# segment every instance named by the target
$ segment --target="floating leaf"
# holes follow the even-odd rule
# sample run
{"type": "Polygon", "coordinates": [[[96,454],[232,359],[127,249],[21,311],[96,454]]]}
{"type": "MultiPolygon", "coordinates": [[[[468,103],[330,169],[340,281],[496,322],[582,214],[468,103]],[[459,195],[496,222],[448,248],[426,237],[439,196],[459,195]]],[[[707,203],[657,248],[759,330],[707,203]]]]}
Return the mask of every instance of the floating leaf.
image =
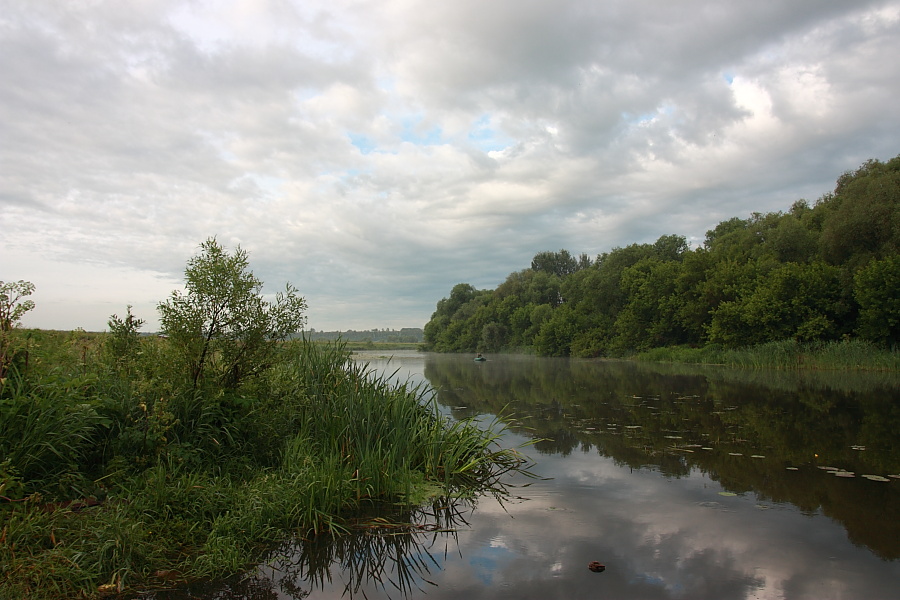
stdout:
{"type": "Polygon", "coordinates": [[[743,454],[741,453],[730,452],[729,455],[732,456],[743,456],[743,454]]]}
{"type": "Polygon", "coordinates": [[[892,475],[888,475],[888,477],[896,479],[900,479],[900,474],[890,474],[892,475]]]}
{"type": "Polygon", "coordinates": [[[703,450],[710,451],[714,449],[710,447],[709,447],[704,447],[700,448],[703,450]]]}
{"type": "Polygon", "coordinates": [[[751,455],[751,458],[762,459],[763,459],[766,457],[762,455],[751,455]]]}
{"type": "Polygon", "coordinates": [[[882,476],[877,475],[873,475],[865,474],[860,476],[862,477],[873,481],[887,482],[891,481],[887,478],[882,476]]]}
{"type": "Polygon", "coordinates": [[[840,470],[836,467],[828,466],[818,466],[819,469],[827,471],[838,471],[840,470]]]}
{"type": "Polygon", "coordinates": [[[796,467],[786,467],[787,470],[793,471],[797,471],[800,470],[796,467]]]}
{"type": "Polygon", "coordinates": [[[732,492],[722,491],[721,491],[717,493],[720,494],[718,495],[729,497],[733,497],[737,496],[737,494],[732,492]]]}
{"type": "Polygon", "coordinates": [[[834,471],[832,472],[835,476],[845,478],[854,478],[856,473],[847,471],[840,470],[842,471],[834,471]]]}

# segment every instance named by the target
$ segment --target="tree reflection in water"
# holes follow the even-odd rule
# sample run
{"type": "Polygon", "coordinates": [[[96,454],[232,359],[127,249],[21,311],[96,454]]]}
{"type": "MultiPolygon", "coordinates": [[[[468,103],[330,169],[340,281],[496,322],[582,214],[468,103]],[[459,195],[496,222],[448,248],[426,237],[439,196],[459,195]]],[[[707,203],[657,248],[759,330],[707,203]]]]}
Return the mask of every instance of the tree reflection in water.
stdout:
{"type": "Polygon", "coordinates": [[[301,600],[319,590],[334,589],[336,583],[343,583],[343,598],[367,597],[367,592],[378,590],[380,596],[406,598],[416,592],[423,592],[426,586],[437,586],[429,578],[432,570],[441,570],[450,547],[457,547],[457,530],[469,527],[463,513],[471,511],[472,505],[466,502],[446,502],[442,500],[428,505],[391,513],[386,511],[376,512],[356,519],[349,526],[350,534],[331,537],[324,534],[310,540],[291,538],[271,551],[256,570],[242,576],[214,583],[198,583],[177,591],[157,592],[153,597],[157,600],[187,600],[195,598],[222,600],[301,600]]]}

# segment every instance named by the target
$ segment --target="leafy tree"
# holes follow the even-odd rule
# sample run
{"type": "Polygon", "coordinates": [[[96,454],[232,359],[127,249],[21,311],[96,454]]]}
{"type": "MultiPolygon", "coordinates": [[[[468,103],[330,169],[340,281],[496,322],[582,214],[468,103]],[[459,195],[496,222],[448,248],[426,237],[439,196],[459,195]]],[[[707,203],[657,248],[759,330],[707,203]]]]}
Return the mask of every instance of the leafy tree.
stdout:
{"type": "Polygon", "coordinates": [[[680,261],[684,255],[690,248],[685,236],[673,235],[663,235],[654,242],[653,247],[656,258],[667,261],[680,261]]]}
{"type": "Polygon", "coordinates": [[[865,265],[873,258],[880,259],[900,252],[900,155],[886,163],[875,160],[866,161],[856,172],[846,173],[839,178],[834,193],[820,209],[827,211],[821,238],[822,256],[832,264],[848,263],[853,267],[865,265]]]}
{"type": "Polygon", "coordinates": [[[583,253],[577,258],[573,256],[564,248],[557,252],[547,251],[541,252],[535,255],[531,264],[531,269],[536,272],[544,272],[549,273],[561,278],[572,274],[579,270],[590,266],[591,262],[588,256],[583,253]]]}
{"type": "Polygon", "coordinates": [[[482,351],[489,352],[496,352],[500,350],[506,345],[508,336],[506,327],[500,324],[494,322],[488,324],[483,327],[479,347],[482,351]]]}
{"type": "Polygon", "coordinates": [[[681,264],[673,260],[660,260],[656,258],[645,258],[623,272],[621,285],[628,295],[628,301],[619,313],[615,322],[616,343],[620,348],[643,350],[653,347],[682,343],[684,337],[676,317],[681,304],[679,297],[675,294],[676,282],[681,270],[681,264]]]}
{"type": "Polygon", "coordinates": [[[247,252],[239,247],[230,255],[213,237],[200,244],[200,253],[189,260],[185,272],[185,292],[175,290],[167,301],[158,305],[162,329],[187,363],[193,387],[197,389],[205,372],[210,371],[218,382],[228,388],[236,388],[245,378],[258,375],[268,367],[277,344],[301,329],[305,321],[306,302],[291,284],[287,284],[284,291],[277,294],[274,302],[265,301],[261,293],[263,283],[250,272],[247,252]]]}
{"type": "Polygon", "coordinates": [[[839,332],[836,324],[841,321],[846,311],[841,299],[838,269],[820,262],[810,264],[786,263],[775,268],[749,286],[736,299],[722,302],[715,312],[709,331],[710,340],[732,346],[746,345],[793,338],[803,341],[836,338],[839,332]]]}
{"type": "Polygon", "coordinates": [[[108,320],[110,335],[105,343],[104,350],[109,360],[118,368],[128,368],[134,360],[140,346],[139,331],[145,321],[134,316],[131,311],[132,306],[128,304],[125,317],[121,318],[114,314],[108,320]]]}
{"type": "Polygon", "coordinates": [[[23,280],[15,282],[6,282],[0,281],[0,332],[6,332],[12,330],[18,323],[24,314],[36,307],[32,299],[25,300],[24,298],[32,294],[35,288],[34,284],[23,280]]]}
{"type": "Polygon", "coordinates": [[[879,261],[873,261],[856,273],[854,290],[856,299],[860,307],[858,332],[861,337],[872,341],[889,344],[896,344],[900,338],[900,257],[892,256],[879,261]]]}
{"type": "Polygon", "coordinates": [[[900,156],[885,163],[873,160],[840,177],[833,192],[825,194],[812,207],[805,199],[794,202],[786,212],[753,213],[747,218],[729,218],[707,232],[703,247],[692,251],[684,236],[664,235],[654,242],[614,248],[591,261],[583,254],[577,258],[565,250],[535,254],[530,268],[513,273],[495,291],[455,288],[451,298],[442,300],[428,327],[446,351],[461,351],[478,343],[494,345],[505,339],[505,348],[532,348],[544,354],[590,356],[669,345],[711,343],[738,346],[791,338],[799,341],[836,339],[850,334],[889,343],[897,338],[895,300],[897,285],[893,262],[900,250],[900,156]]]}
{"type": "Polygon", "coordinates": [[[771,231],[768,243],[772,252],[780,262],[790,262],[805,263],[815,259],[817,252],[817,236],[815,232],[808,229],[800,219],[792,215],[784,215],[779,219],[775,228],[771,231]]]}
{"type": "Polygon", "coordinates": [[[547,320],[542,322],[534,339],[534,345],[540,354],[547,356],[568,356],[571,351],[571,345],[579,327],[571,309],[568,305],[564,305],[553,311],[547,320]]]}
{"type": "Polygon", "coordinates": [[[31,299],[23,299],[33,293],[35,288],[34,284],[23,280],[13,282],[6,282],[0,281],[0,390],[2,390],[5,378],[17,356],[21,358],[22,354],[15,349],[12,337],[12,331],[18,324],[23,315],[34,308],[35,304],[31,299]]]}

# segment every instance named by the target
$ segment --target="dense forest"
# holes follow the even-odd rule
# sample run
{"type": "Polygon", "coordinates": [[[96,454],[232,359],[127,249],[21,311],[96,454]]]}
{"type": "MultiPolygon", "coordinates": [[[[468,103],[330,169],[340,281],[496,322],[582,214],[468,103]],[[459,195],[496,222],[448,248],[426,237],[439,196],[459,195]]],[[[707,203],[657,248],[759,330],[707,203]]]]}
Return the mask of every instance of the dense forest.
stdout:
{"type": "Polygon", "coordinates": [[[563,250],[538,252],[528,268],[512,273],[495,290],[479,290],[467,283],[456,284],[448,297],[440,300],[424,331],[427,348],[438,352],[469,352],[530,351],[547,356],[619,356],[661,347],[717,345],[732,348],[790,339],[802,342],[860,339],[891,348],[900,338],[900,161],[899,156],[887,161],[869,160],[856,170],[839,176],[835,188],[812,205],[799,199],[786,212],[752,213],[749,218],[730,218],[706,233],[703,245],[692,249],[683,235],[664,235],[654,242],[617,247],[594,258],[563,250]]]}

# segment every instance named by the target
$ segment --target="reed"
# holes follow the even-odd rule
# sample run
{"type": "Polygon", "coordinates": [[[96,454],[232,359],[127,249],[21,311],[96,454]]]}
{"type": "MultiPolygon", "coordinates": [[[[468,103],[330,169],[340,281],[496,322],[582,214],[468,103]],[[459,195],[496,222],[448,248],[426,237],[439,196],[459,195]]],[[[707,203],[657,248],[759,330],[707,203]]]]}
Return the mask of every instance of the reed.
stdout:
{"type": "Polygon", "coordinates": [[[900,371],[900,352],[857,339],[841,341],[804,343],[792,339],[771,342],[744,348],[726,349],[716,344],[698,348],[678,347],[656,348],[641,353],[634,358],[645,361],[708,364],[717,364],[745,368],[771,368],[792,370],[801,369],[879,371],[900,371]]]}
{"type": "Polygon", "coordinates": [[[439,415],[433,392],[424,387],[392,382],[394,377],[372,373],[367,366],[351,360],[345,346],[286,342],[265,375],[233,390],[200,385],[196,390],[177,374],[177,363],[161,340],[144,338],[128,369],[102,348],[103,338],[74,336],[61,350],[43,338],[29,372],[9,378],[0,396],[0,598],[64,598],[171,583],[172,578],[219,577],[238,572],[287,536],[341,535],[349,518],[367,506],[426,498],[425,490],[448,496],[503,495],[508,491],[501,477],[510,472],[527,472],[527,464],[515,450],[502,448],[499,421],[485,428],[473,422],[453,422],[439,415]],[[86,341],[95,345],[81,353],[86,341]]]}

